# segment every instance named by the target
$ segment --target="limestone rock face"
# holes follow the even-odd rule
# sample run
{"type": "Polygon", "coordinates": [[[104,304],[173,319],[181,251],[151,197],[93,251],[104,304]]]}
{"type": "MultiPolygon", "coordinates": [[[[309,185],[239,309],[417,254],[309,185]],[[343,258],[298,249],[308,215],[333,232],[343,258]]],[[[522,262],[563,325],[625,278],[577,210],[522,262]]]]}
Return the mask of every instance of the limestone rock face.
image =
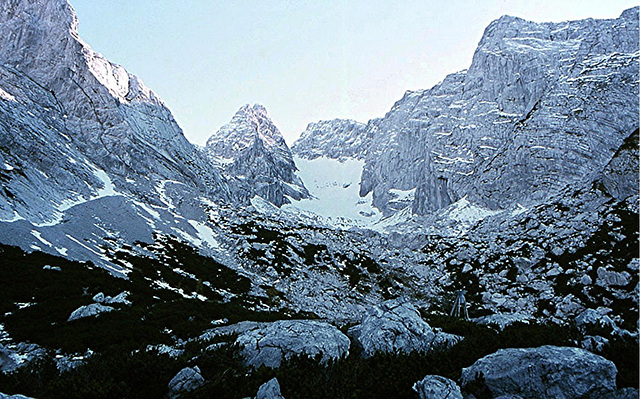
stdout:
{"type": "Polygon", "coordinates": [[[353,120],[343,119],[333,119],[335,120],[321,121],[314,123],[310,123],[300,137],[292,146],[293,153],[298,157],[311,160],[321,157],[340,159],[350,158],[355,159],[363,159],[366,155],[372,133],[371,127],[376,121],[365,124],[353,120]]]}
{"type": "Polygon", "coordinates": [[[71,194],[86,198],[95,194],[105,183],[96,174],[103,170],[120,190],[138,193],[151,191],[154,181],[169,179],[184,183],[214,197],[225,196],[228,190],[218,171],[210,166],[206,157],[187,140],[162,100],[139,80],[120,66],[110,62],[94,51],[78,37],[76,14],[66,0],[41,1],[11,0],[0,4],[0,94],[0,149],[0,161],[9,166],[7,188],[14,196],[4,195],[5,201],[0,201],[0,218],[13,217],[15,212],[25,219],[42,222],[71,194]]]}
{"type": "Polygon", "coordinates": [[[427,375],[422,380],[415,383],[412,389],[417,392],[420,399],[462,399],[463,397],[461,393],[460,388],[455,382],[447,378],[435,375],[427,375]]]}
{"type": "MultiPolygon", "coordinates": [[[[390,190],[417,190],[412,208],[416,214],[430,214],[466,196],[469,201],[493,209],[503,209],[520,204],[524,206],[538,203],[568,185],[577,183],[600,172],[611,160],[617,149],[638,126],[638,7],[625,11],[618,19],[573,21],[557,23],[537,23],[507,16],[494,21],[485,31],[468,70],[452,74],[430,90],[408,92],[378,123],[367,150],[360,191],[361,197],[373,191],[375,205],[387,215],[396,211],[389,206],[390,190]]],[[[630,169],[625,165],[611,165],[611,170],[630,169]]],[[[626,185],[613,190],[627,192],[626,185]]]]}
{"type": "Polygon", "coordinates": [[[348,332],[362,349],[365,357],[373,356],[377,352],[392,353],[403,352],[407,353],[413,351],[426,352],[440,345],[448,346],[457,343],[462,337],[446,333],[434,331],[421,317],[419,312],[412,304],[398,300],[390,300],[368,309],[360,324],[350,328],[348,332]]]}
{"type": "Polygon", "coordinates": [[[281,320],[270,323],[256,323],[255,328],[245,329],[238,337],[235,342],[243,346],[242,352],[247,364],[257,367],[264,366],[274,368],[279,367],[282,361],[296,355],[306,355],[312,358],[319,354],[322,362],[347,356],[350,345],[349,339],[335,327],[325,322],[314,320],[281,320]]]}
{"type": "Polygon", "coordinates": [[[637,128],[623,143],[618,149],[614,156],[604,169],[602,179],[603,184],[609,193],[614,197],[621,200],[626,198],[631,195],[638,194],[638,183],[637,179],[639,171],[639,155],[638,151],[639,141],[639,132],[637,128]]]}
{"type": "Polygon", "coordinates": [[[186,367],[179,372],[169,383],[169,396],[171,399],[180,397],[183,393],[191,391],[203,385],[205,381],[201,374],[198,366],[192,367],[186,367]]]}
{"type": "Polygon", "coordinates": [[[201,202],[228,202],[232,198],[228,184],[203,151],[188,142],[169,110],[158,96],[122,67],[108,61],[79,38],[75,13],[66,0],[10,0],[0,3],[0,182],[0,241],[31,250],[35,249],[120,270],[118,266],[106,264],[98,247],[110,244],[91,240],[108,236],[131,237],[149,243],[153,231],[175,234],[174,228],[198,235],[192,227],[175,225],[177,221],[204,223],[205,217],[201,202]]]}
{"type": "Polygon", "coordinates": [[[280,391],[280,386],[277,378],[273,378],[259,387],[257,394],[255,399],[284,399],[280,391]]]}
{"type": "Polygon", "coordinates": [[[565,347],[544,346],[538,348],[504,349],[480,359],[462,372],[462,388],[471,387],[472,383],[480,383],[490,390],[494,397],[505,395],[519,395],[523,397],[552,398],[578,398],[608,394],[616,391],[616,368],[613,363],[599,356],[582,349],[565,347]]]}
{"type": "Polygon", "coordinates": [[[238,185],[245,186],[249,193],[254,192],[277,206],[290,202],[290,197],[297,200],[308,197],[308,192],[301,180],[296,174],[297,169],[291,152],[280,132],[270,119],[265,108],[257,104],[252,106],[245,105],[235,114],[230,123],[226,124],[207,140],[206,150],[214,163],[218,163],[229,177],[239,179],[238,185]]]}

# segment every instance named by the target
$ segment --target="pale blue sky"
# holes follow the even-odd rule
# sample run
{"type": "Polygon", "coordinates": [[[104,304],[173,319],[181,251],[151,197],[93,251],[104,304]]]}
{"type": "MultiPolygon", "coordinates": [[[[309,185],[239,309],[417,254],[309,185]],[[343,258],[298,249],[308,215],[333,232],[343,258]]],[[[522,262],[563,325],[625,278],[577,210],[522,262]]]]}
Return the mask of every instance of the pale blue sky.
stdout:
{"type": "Polygon", "coordinates": [[[69,0],[78,13],[81,37],[96,50],[137,76],[162,97],[191,141],[201,145],[245,103],[262,103],[289,143],[299,136],[308,123],[323,119],[350,118],[365,122],[370,118],[383,116],[406,90],[428,89],[448,74],[468,67],[485,27],[493,20],[507,14],[541,22],[588,18],[615,18],[625,9],[636,5],[637,1],[619,0],[595,1],[563,0],[548,1],[534,0],[484,1],[474,0],[341,1],[173,0],[69,0]]]}

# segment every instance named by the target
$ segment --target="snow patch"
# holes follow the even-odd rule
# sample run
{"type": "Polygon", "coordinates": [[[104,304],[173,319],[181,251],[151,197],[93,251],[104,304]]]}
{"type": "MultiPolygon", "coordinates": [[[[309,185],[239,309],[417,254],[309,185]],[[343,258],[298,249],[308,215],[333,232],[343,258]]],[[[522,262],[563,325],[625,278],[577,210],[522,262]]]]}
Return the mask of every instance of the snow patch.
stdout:
{"type": "Polygon", "coordinates": [[[99,169],[95,169],[93,172],[96,177],[103,183],[103,188],[98,190],[97,197],[91,199],[101,198],[102,197],[120,195],[119,193],[116,193],[115,188],[109,176],[103,170],[99,169]]]}
{"type": "Polygon", "coordinates": [[[208,244],[211,249],[219,249],[220,245],[215,238],[215,234],[212,229],[208,226],[197,221],[193,220],[188,221],[194,228],[198,233],[198,235],[202,242],[208,244]]]}
{"type": "Polygon", "coordinates": [[[448,207],[445,211],[445,215],[451,219],[463,223],[474,223],[483,219],[488,216],[493,215],[499,212],[480,207],[468,201],[465,196],[448,207]]]}
{"type": "Polygon", "coordinates": [[[14,215],[9,219],[0,219],[0,222],[5,222],[10,223],[21,220],[26,220],[14,210],[14,215]]]}
{"type": "Polygon", "coordinates": [[[144,203],[138,201],[132,200],[132,202],[141,208],[155,219],[157,220],[161,220],[160,213],[151,208],[150,206],[144,203]]]}
{"type": "Polygon", "coordinates": [[[4,90],[0,87],[0,98],[1,98],[8,101],[17,102],[14,96],[10,94],[4,90]]]}
{"type": "Polygon", "coordinates": [[[54,246],[48,241],[42,237],[40,232],[36,230],[32,230],[31,233],[34,236],[40,241],[44,244],[50,247],[54,246]]]}
{"type": "Polygon", "coordinates": [[[284,205],[282,209],[290,211],[304,211],[311,212],[326,218],[344,218],[367,223],[374,223],[380,220],[381,214],[372,204],[372,196],[361,198],[359,194],[359,183],[365,161],[350,158],[339,160],[322,157],[310,160],[294,157],[294,161],[299,170],[299,175],[312,197],[284,205]]]}

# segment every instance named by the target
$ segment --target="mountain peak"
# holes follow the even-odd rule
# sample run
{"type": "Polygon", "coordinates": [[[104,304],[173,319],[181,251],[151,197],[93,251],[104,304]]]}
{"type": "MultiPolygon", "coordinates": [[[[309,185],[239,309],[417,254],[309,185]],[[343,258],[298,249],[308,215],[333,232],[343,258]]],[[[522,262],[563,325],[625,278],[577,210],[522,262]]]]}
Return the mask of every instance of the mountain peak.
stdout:
{"type": "Polygon", "coordinates": [[[3,34],[0,38],[0,58],[3,62],[12,66],[20,67],[20,70],[32,70],[42,68],[46,63],[53,65],[65,58],[69,52],[73,52],[80,44],[78,33],[78,23],[74,8],[65,0],[9,0],[0,3],[0,23],[3,27],[3,34]]]}
{"type": "Polygon", "coordinates": [[[230,122],[222,127],[208,139],[206,147],[216,153],[224,153],[241,151],[251,146],[259,144],[271,149],[278,149],[288,152],[289,150],[281,133],[270,118],[265,107],[259,104],[250,105],[246,104],[239,109],[232,118],[230,122]]]}
{"type": "Polygon", "coordinates": [[[230,177],[237,177],[258,189],[254,190],[256,194],[279,206],[290,201],[285,196],[297,199],[308,197],[308,193],[302,182],[295,174],[297,170],[292,154],[281,133],[269,117],[266,109],[263,105],[257,104],[252,105],[246,104],[235,113],[230,122],[223,126],[207,140],[206,147],[207,152],[214,162],[220,163],[230,177]]]}
{"type": "Polygon", "coordinates": [[[238,113],[252,114],[257,115],[268,118],[268,114],[266,108],[261,104],[256,103],[252,105],[246,104],[239,109],[238,113]]]}

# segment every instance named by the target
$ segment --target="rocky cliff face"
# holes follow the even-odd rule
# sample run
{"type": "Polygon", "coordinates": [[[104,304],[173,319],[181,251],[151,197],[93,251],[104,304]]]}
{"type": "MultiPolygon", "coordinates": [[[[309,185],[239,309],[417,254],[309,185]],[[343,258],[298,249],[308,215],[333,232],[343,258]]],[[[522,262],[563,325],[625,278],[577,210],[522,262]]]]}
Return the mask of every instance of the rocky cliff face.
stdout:
{"type": "Polygon", "coordinates": [[[380,122],[367,152],[360,190],[361,197],[373,191],[375,205],[387,214],[394,212],[389,203],[392,199],[391,190],[416,190],[412,210],[419,214],[429,214],[465,196],[474,203],[493,209],[510,208],[518,203],[526,206],[540,202],[558,190],[602,171],[623,141],[638,126],[638,7],[625,11],[617,20],[586,20],[556,23],[536,23],[506,16],[492,23],[486,30],[468,70],[450,75],[432,89],[407,93],[380,122]]]}
{"type": "Polygon", "coordinates": [[[3,242],[61,254],[78,259],[100,261],[102,237],[150,241],[154,231],[176,232],[173,228],[199,236],[185,220],[204,220],[201,199],[226,201],[230,198],[229,187],[217,168],[212,167],[206,155],[188,141],[163,102],[137,78],[95,52],[78,37],[76,14],[66,0],[39,1],[10,0],[0,3],[0,121],[0,222],[5,224],[0,232],[3,242]]]}
{"type": "Polygon", "coordinates": [[[280,132],[270,119],[265,108],[258,104],[251,106],[245,105],[235,114],[230,123],[225,125],[208,139],[206,146],[206,150],[213,162],[219,164],[230,178],[237,178],[250,194],[252,192],[266,199],[277,206],[290,202],[290,198],[298,200],[309,196],[308,192],[301,180],[296,174],[297,169],[291,152],[280,132]]]}
{"type": "Polygon", "coordinates": [[[159,180],[177,181],[212,197],[227,197],[227,187],[220,175],[185,137],[169,111],[160,99],[138,79],[96,53],[78,37],[77,22],[73,9],[65,0],[43,1],[10,0],[1,4],[0,15],[0,70],[3,94],[0,98],[0,118],[2,125],[0,143],[6,174],[5,187],[11,194],[5,192],[0,211],[2,219],[12,218],[16,213],[26,219],[38,222],[49,221],[63,201],[74,201],[79,197],[88,199],[104,187],[104,179],[96,176],[106,174],[118,190],[134,193],[138,196],[149,196],[159,180]],[[17,196],[22,201],[12,201],[17,196]]]}
{"type": "Polygon", "coordinates": [[[616,199],[621,200],[638,193],[638,174],[640,169],[638,148],[639,146],[639,136],[637,128],[630,136],[626,138],[611,160],[606,166],[602,174],[602,182],[607,191],[616,199]]]}
{"type": "Polygon", "coordinates": [[[300,137],[292,146],[292,152],[298,157],[311,160],[321,157],[337,159],[344,159],[349,158],[358,159],[362,159],[366,156],[370,141],[373,131],[370,127],[378,121],[374,120],[368,124],[364,124],[353,120],[343,119],[335,119],[327,121],[321,121],[314,123],[310,123],[300,137]]]}

